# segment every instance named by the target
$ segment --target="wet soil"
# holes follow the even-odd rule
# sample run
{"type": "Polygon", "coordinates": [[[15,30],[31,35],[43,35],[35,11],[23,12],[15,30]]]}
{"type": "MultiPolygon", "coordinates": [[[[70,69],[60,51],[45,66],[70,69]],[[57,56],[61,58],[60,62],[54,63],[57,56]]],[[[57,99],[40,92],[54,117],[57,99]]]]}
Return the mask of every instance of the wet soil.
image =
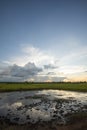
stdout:
{"type": "Polygon", "coordinates": [[[6,122],[8,121],[0,121],[0,130],[87,130],[87,116],[84,116],[86,117],[79,115],[81,116],[76,116],[72,117],[68,123],[69,124],[64,125],[60,125],[56,123],[53,121],[49,122],[45,122],[39,123],[39,122],[35,124],[31,124],[19,125],[8,123],[6,122]]]}

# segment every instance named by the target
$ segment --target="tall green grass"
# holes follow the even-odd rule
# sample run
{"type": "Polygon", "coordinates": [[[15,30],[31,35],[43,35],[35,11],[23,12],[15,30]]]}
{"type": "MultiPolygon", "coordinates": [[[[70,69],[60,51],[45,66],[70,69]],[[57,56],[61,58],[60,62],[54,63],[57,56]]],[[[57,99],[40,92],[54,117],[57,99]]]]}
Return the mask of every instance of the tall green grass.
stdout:
{"type": "Polygon", "coordinates": [[[78,91],[87,92],[87,83],[86,82],[74,83],[69,83],[71,82],[67,83],[59,82],[61,83],[0,83],[0,92],[11,91],[21,91],[32,90],[47,89],[54,89],[63,90],[78,91]]]}

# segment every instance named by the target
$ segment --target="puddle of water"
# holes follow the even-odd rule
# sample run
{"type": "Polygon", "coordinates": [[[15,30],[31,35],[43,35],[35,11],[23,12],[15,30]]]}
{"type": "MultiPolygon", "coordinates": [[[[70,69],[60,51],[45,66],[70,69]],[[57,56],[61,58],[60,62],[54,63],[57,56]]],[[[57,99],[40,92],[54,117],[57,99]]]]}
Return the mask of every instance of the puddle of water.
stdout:
{"type": "Polygon", "coordinates": [[[14,122],[19,124],[23,124],[29,122],[35,123],[38,121],[48,121],[53,119],[60,123],[64,123],[66,122],[66,118],[67,114],[69,114],[77,112],[87,112],[87,93],[75,92],[68,91],[54,90],[43,90],[41,91],[36,91],[18,92],[0,93],[0,118],[6,118],[10,120],[10,121],[14,123],[14,122]]]}
{"type": "Polygon", "coordinates": [[[39,91],[38,94],[44,95],[48,96],[48,99],[50,97],[52,99],[58,98],[59,100],[59,98],[64,99],[70,99],[70,98],[83,102],[87,102],[87,93],[79,92],[66,91],[60,90],[42,90],[44,91],[39,91]]]}

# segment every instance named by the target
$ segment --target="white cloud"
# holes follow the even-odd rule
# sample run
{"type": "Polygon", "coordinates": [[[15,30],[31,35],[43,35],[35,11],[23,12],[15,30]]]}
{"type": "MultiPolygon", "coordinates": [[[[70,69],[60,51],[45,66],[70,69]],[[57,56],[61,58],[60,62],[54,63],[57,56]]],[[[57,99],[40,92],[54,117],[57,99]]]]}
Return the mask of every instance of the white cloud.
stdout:
{"type": "Polygon", "coordinates": [[[13,56],[10,60],[11,63],[15,64],[16,63],[18,65],[22,66],[28,62],[34,62],[36,65],[41,66],[44,64],[49,64],[54,63],[55,59],[51,54],[50,56],[48,52],[45,52],[39,49],[40,48],[35,48],[35,47],[28,45],[23,46],[25,45],[23,45],[21,49],[22,55],[23,56],[14,57],[13,56]]]}
{"type": "Polygon", "coordinates": [[[16,57],[10,57],[12,58],[8,61],[4,61],[2,65],[2,63],[0,63],[0,81],[3,79],[7,81],[8,80],[10,81],[12,76],[12,81],[17,79],[18,76],[18,80],[21,81],[27,80],[30,81],[57,81],[64,80],[70,76],[77,73],[83,72],[87,70],[87,65],[86,67],[87,60],[84,60],[87,58],[87,49],[86,47],[84,48],[79,47],[77,50],[77,48],[69,54],[64,55],[66,56],[61,56],[58,60],[58,55],[52,56],[54,55],[50,53],[47,50],[43,51],[41,49],[33,47],[34,46],[28,45],[22,45],[21,50],[21,55],[20,55],[16,57]],[[80,59],[83,59],[83,63],[82,60],[80,59]],[[77,62],[80,61],[81,60],[81,62],[77,62]],[[17,65],[12,65],[15,64],[17,65]],[[84,58],[85,56],[85,59],[84,58]]]}
{"type": "Polygon", "coordinates": [[[78,64],[82,64],[81,60],[82,62],[83,60],[83,65],[84,63],[87,64],[87,59],[86,61],[87,57],[87,47],[80,47],[76,48],[73,48],[75,49],[70,52],[67,52],[69,53],[61,57],[60,62],[61,65],[68,65],[72,64],[73,65],[78,64]]]}
{"type": "Polygon", "coordinates": [[[59,68],[59,72],[63,72],[65,74],[71,74],[76,73],[83,72],[87,70],[87,67],[78,65],[79,66],[73,66],[75,65],[70,66],[72,65],[68,65],[66,66],[62,66],[59,68]]]}

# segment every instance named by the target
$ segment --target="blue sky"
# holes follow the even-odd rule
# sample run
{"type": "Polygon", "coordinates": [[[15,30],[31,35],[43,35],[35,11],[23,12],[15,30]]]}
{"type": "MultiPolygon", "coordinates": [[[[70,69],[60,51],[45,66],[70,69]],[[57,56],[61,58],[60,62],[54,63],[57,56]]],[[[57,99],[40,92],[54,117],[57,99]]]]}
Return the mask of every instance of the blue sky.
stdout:
{"type": "Polygon", "coordinates": [[[19,80],[23,81],[27,80],[38,81],[61,81],[59,80],[66,81],[86,81],[87,79],[87,1],[85,0],[0,0],[0,81],[13,81],[18,79],[19,80]],[[27,63],[28,65],[27,71],[28,69],[30,74],[31,70],[32,71],[31,75],[25,72],[27,63]],[[17,71],[17,75],[13,74],[17,71]],[[22,72],[22,79],[19,75],[21,75],[22,72]],[[18,68],[20,68],[20,73],[18,68]],[[35,74],[34,72],[35,69],[35,74]],[[40,70],[42,71],[37,71],[40,70]]]}

